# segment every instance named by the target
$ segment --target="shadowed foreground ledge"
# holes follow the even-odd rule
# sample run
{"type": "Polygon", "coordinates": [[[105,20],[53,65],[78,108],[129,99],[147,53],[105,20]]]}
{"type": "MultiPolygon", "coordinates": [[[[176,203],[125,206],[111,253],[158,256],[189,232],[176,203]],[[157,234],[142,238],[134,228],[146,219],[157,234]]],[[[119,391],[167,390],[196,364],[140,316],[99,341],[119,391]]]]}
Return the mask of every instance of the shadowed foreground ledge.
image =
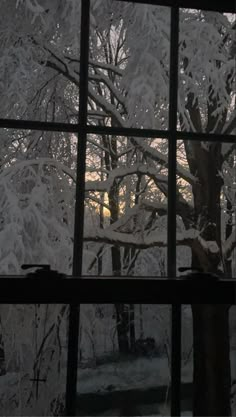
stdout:
{"type": "Polygon", "coordinates": [[[35,278],[24,278],[7,276],[0,280],[0,303],[22,303],[26,304],[43,303],[63,303],[67,304],[78,303],[112,303],[121,302],[138,303],[169,304],[236,304],[236,280],[230,279],[225,279],[211,282],[202,280],[200,282],[186,279],[160,279],[142,278],[134,279],[123,277],[118,279],[112,277],[100,278],[93,277],[79,278],[69,277],[56,279],[46,275],[43,279],[35,278]]]}
{"type": "MultiPolygon", "coordinates": [[[[120,415],[135,415],[138,411],[139,407],[143,406],[152,406],[156,414],[158,411],[158,407],[163,405],[166,401],[168,406],[170,405],[171,387],[169,390],[167,398],[166,396],[168,388],[167,386],[161,386],[144,389],[136,389],[113,391],[104,393],[95,393],[77,394],[77,415],[81,416],[90,415],[96,415],[112,409],[120,409],[120,415]]],[[[181,407],[181,411],[188,411],[192,409],[192,389],[193,391],[192,383],[183,383],[181,386],[181,394],[182,398],[181,407]]],[[[145,414],[145,407],[142,410],[142,415],[150,415],[150,411],[147,407],[147,414],[145,414]]]]}

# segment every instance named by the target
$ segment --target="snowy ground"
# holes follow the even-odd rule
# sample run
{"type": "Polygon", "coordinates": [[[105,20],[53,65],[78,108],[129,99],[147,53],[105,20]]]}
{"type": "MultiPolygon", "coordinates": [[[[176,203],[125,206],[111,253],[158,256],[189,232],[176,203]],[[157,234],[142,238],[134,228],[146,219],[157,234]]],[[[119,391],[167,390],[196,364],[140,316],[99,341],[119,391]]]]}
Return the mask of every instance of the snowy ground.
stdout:
{"type": "Polygon", "coordinates": [[[108,390],[121,390],[133,388],[135,389],[139,389],[161,385],[168,385],[170,380],[168,369],[168,363],[166,358],[162,359],[162,358],[141,358],[136,360],[111,363],[102,365],[96,368],[80,369],[78,371],[78,393],[100,392],[104,392],[108,390]]]}
{"type": "MultiPolygon", "coordinates": [[[[130,390],[147,390],[154,387],[164,386],[168,387],[170,380],[170,376],[167,358],[138,358],[140,359],[126,361],[109,363],[97,366],[92,368],[78,369],[78,378],[77,391],[79,396],[85,394],[93,393],[102,394],[130,390]]],[[[19,374],[15,373],[11,373],[0,377],[0,415],[13,415],[11,407],[11,412],[7,412],[6,405],[10,399],[17,396],[16,392],[19,388],[19,374]]],[[[131,415],[160,416],[166,416],[171,414],[168,406],[164,404],[157,404],[138,404],[136,413],[131,415]]],[[[182,368],[182,382],[187,383],[192,381],[192,367],[190,361],[186,366],[182,368]]],[[[119,416],[121,412],[119,408],[114,408],[95,414],[101,416],[119,416]]],[[[236,350],[231,352],[231,361],[232,379],[236,377],[236,350]]],[[[184,416],[191,416],[191,412],[187,411],[181,414],[184,416]]],[[[14,415],[22,415],[18,407],[14,415]]],[[[39,414],[35,412],[34,415],[39,414]]]]}
{"type": "MultiPolygon", "coordinates": [[[[132,389],[147,390],[154,387],[161,386],[168,386],[170,378],[167,358],[141,358],[134,361],[105,364],[93,369],[80,369],[78,373],[78,383],[77,388],[78,394],[98,393],[103,394],[110,392],[115,392],[128,390],[132,389]]],[[[138,404],[135,408],[136,413],[131,415],[144,416],[170,416],[170,409],[167,403],[154,403],[152,404],[138,404]]],[[[187,365],[182,368],[182,383],[192,382],[193,371],[191,361],[187,365]]],[[[118,408],[113,408],[97,414],[99,416],[120,416],[122,411],[118,408]]],[[[231,353],[231,365],[232,379],[236,377],[236,350],[231,353]]],[[[182,411],[182,416],[192,416],[192,411],[182,411]]]]}
{"type": "MultiPolygon", "coordinates": [[[[77,387],[78,393],[103,392],[114,390],[121,390],[133,388],[135,389],[139,389],[157,386],[169,385],[170,377],[168,362],[166,358],[140,358],[133,361],[127,361],[105,364],[94,368],[80,369],[78,371],[78,382],[77,387]]],[[[182,368],[182,382],[191,382],[193,373],[192,363],[190,362],[182,368]]],[[[231,371],[232,379],[236,379],[236,350],[231,352],[231,371]]]]}

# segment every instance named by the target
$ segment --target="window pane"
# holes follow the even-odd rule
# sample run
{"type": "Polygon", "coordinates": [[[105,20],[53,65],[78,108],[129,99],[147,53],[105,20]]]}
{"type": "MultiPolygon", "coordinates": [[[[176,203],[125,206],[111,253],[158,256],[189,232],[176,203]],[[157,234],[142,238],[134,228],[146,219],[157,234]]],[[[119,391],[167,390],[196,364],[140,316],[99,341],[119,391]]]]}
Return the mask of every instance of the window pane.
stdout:
{"type": "Polygon", "coordinates": [[[166,7],[121,2],[114,0],[110,2],[101,2],[97,8],[97,2],[93,0],[91,4],[90,50],[89,91],[88,114],[90,123],[114,126],[167,129],[168,125],[168,108],[170,29],[170,9],[166,7]]]}
{"type": "MultiPolygon", "coordinates": [[[[194,358],[193,339],[193,327],[192,310],[190,305],[183,305],[182,310],[182,373],[181,371],[182,383],[181,389],[182,397],[182,415],[191,415],[193,410],[193,394],[194,390],[193,383],[193,362],[194,358]]],[[[232,416],[234,416],[236,411],[236,392],[235,388],[236,374],[236,314],[235,316],[236,309],[235,305],[230,307],[228,317],[225,318],[224,328],[226,328],[229,324],[229,340],[226,338],[221,346],[227,346],[228,342],[229,342],[229,351],[227,347],[227,353],[226,358],[230,359],[231,388],[228,394],[230,398],[232,416]]],[[[216,331],[211,334],[211,337],[215,337],[215,342],[212,343],[219,346],[219,342],[223,336],[219,327],[219,322],[215,329],[216,331]]],[[[223,362],[218,358],[218,365],[212,368],[212,373],[219,371],[218,375],[222,375],[224,371],[222,372],[220,364],[223,362]]],[[[204,338],[204,334],[207,338],[207,332],[202,329],[199,327],[201,324],[199,320],[198,326],[198,332],[202,333],[197,335],[199,339],[204,338]]],[[[204,356],[207,357],[214,356],[212,351],[210,355],[205,354],[204,356]]],[[[220,378],[220,382],[227,384],[227,380],[223,381],[220,378]]],[[[223,363],[223,367],[227,368],[227,363],[223,363]]],[[[204,318],[209,321],[209,316],[204,318]]]]}
{"type": "Polygon", "coordinates": [[[236,306],[234,305],[230,307],[229,314],[230,337],[230,351],[231,371],[231,408],[232,416],[236,415],[236,306]]]}
{"type": "Polygon", "coordinates": [[[33,131],[20,131],[1,129],[1,136],[0,202],[0,274],[22,274],[21,264],[49,264],[52,268],[70,275],[72,268],[73,230],[75,183],[76,151],[77,138],[74,134],[33,131]]]}
{"type": "Polygon", "coordinates": [[[182,345],[181,364],[181,416],[192,416],[193,386],[193,338],[192,319],[192,315],[191,306],[187,305],[182,305],[181,313],[182,315],[182,334],[181,341],[182,345]]]}
{"type": "Polygon", "coordinates": [[[179,58],[179,115],[178,126],[180,130],[185,131],[235,134],[236,122],[235,93],[236,89],[235,78],[236,69],[235,62],[235,17],[236,15],[189,9],[182,9],[180,15],[180,35],[179,58]]]}
{"type": "Polygon", "coordinates": [[[78,395],[78,406],[77,415],[163,415],[165,410],[169,416],[170,360],[170,306],[164,305],[141,305],[119,304],[115,305],[107,304],[83,305],[81,313],[81,346],[79,362],[77,391],[78,395]]]}
{"type": "Polygon", "coordinates": [[[90,135],[88,139],[87,152],[85,218],[85,229],[83,258],[85,275],[101,275],[160,276],[166,276],[166,257],[167,221],[168,141],[164,139],[148,139],[90,135]]]}
{"type": "Polygon", "coordinates": [[[66,364],[67,348],[67,317],[68,309],[66,305],[0,305],[0,413],[6,416],[25,416],[62,415],[65,405],[66,364]]]}
{"type": "Polygon", "coordinates": [[[178,162],[179,166],[177,180],[177,234],[178,256],[178,266],[191,266],[200,267],[205,271],[223,274],[225,277],[236,276],[235,245],[236,171],[236,163],[235,144],[224,144],[213,142],[199,142],[198,141],[178,141],[178,162]]]}
{"type": "Polygon", "coordinates": [[[76,2],[50,2],[47,7],[46,2],[24,2],[20,1],[4,2],[3,9],[0,19],[0,81],[0,117],[46,121],[69,122],[77,122],[78,106],[80,22],[80,0],[76,2]]]}

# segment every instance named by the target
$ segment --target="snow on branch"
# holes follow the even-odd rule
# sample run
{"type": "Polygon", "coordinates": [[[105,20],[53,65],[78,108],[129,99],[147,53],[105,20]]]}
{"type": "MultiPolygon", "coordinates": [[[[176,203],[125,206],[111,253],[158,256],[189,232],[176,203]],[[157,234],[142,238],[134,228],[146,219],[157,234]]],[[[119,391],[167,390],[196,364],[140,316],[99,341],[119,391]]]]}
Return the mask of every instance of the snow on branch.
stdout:
{"type": "Polygon", "coordinates": [[[40,64],[45,66],[54,70],[60,74],[64,75],[65,77],[66,78],[77,86],[79,86],[79,72],[73,69],[72,67],[67,61],[63,55],[60,55],[58,51],[56,52],[51,50],[48,46],[42,45],[40,41],[36,40],[36,38],[31,38],[33,44],[41,48],[46,52],[46,56],[45,57],[40,63],[40,64]]]}
{"type": "MultiPolygon", "coordinates": [[[[167,246],[167,235],[166,231],[155,230],[137,234],[115,231],[115,224],[114,224],[106,229],[89,230],[89,232],[85,232],[84,241],[104,243],[126,247],[133,247],[136,249],[148,249],[154,247],[162,248],[167,246]]],[[[192,228],[181,232],[177,232],[176,239],[176,246],[187,246],[191,248],[195,246],[201,247],[202,252],[207,256],[210,255],[215,255],[219,253],[219,247],[215,241],[207,241],[202,238],[198,230],[192,228]]]]}
{"type": "MultiPolygon", "coordinates": [[[[168,167],[168,156],[163,154],[156,149],[148,145],[147,144],[143,139],[139,138],[132,138],[131,140],[134,145],[153,160],[154,160],[167,167],[168,167]]],[[[177,163],[176,171],[178,175],[190,184],[196,183],[197,179],[192,174],[180,165],[177,163]]]]}
{"type": "MultiPolygon", "coordinates": [[[[107,86],[112,94],[121,105],[125,108],[125,102],[124,104],[125,98],[123,95],[121,95],[119,91],[107,76],[106,77],[103,73],[99,72],[99,73],[89,75],[89,80],[90,80],[103,83],[107,86]]],[[[127,110],[126,111],[127,113],[127,110]]]]}
{"type": "Polygon", "coordinates": [[[127,127],[125,121],[117,110],[115,106],[109,103],[105,98],[100,95],[97,94],[91,86],[88,86],[88,94],[91,99],[107,113],[107,116],[113,116],[114,119],[119,127],[127,127]]]}
{"type": "MultiPolygon", "coordinates": [[[[123,71],[119,68],[117,66],[99,61],[95,61],[91,59],[89,61],[89,66],[109,71],[109,72],[113,72],[115,74],[119,76],[121,76],[123,75],[123,71]]],[[[80,60],[79,59],[70,57],[65,55],[65,57],[69,62],[70,63],[75,63],[77,69],[79,68],[80,60]]]]}
{"type": "MultiPolygon", "coordinates": [[[[153,247],[167,247],[167,233],[162,231],[153,231],[150,233],[146,233],[137,235],[126,233],[118,232],[107,228],[106,230],[102,229],[92,230],[87,233],[87,235],[85,231],[84,241],[102,242],[114,245],[133,247],[137,249],[147,249],[153,247]]],[[[176,244],[184,246],[192,246],[193,242],[197,239],[199,235],[199,231],[194,229],[190,229],[182,233],[177,233],[177,237],[176,244]]]]}
{"type": "Polygon", "coordinates": [[[89,61],[89,65],[90,65],[97,68],[101,69],[105,69],[106,70],[111,71],[119,76],[123,76],[124,71],[121,70],[121,69],[114,65],[106,63],[101,62],[97,62],[93,60],[90,59],[89,61]]]}
{"type": "Polygon", "coordinates": [[[223,134],[231,134],[234,130],[236,127],[236,115],[235,110],[231,117],[229,121],[225,124],[223,131],[223,134]]]}
{"type": "Polygon", "coordinates": [[[109,173],[109,177],[107,180],[99,182],[100,181],[86,181],[86,191],[96,191],[109,192],[115,181],[117,179],[123,178],[130,175],[139,174],[145,175],[153,179],[157,182],[167,184],[168,179],[167,176],[157,174],[157,170],[146,165],[142,164],[134,164],[129,167],[120,167],[113,170],[109,173]]]}
{"type": "Polygon", "coordinates": [[[14,171],[35,165],[37,165],[44,166],[42,165],[52,166],[58,169],[62,172],[63,172],[67,175],[75,182],[75,174],[73,170],[58,161],[54,160],[53,159],[44,157],[44,158],[33,159],[24,161],[19,161],[9,167],[4,169],[0,174],[0,179],[1,179],[9,175],[12,175],[14,171]]]}
{"type": "Polygon", "coordinates": [[[45,63],[46,66],[56,71],[64,76],[70,81],[77,86],[79,86],[79,73],[76,72],[70,69],[70,67],[64,62],[60,62],[62,61],[58,59],[52,60],[54,59],[47,59],[45,63]]]}
{"type": "Polygon", "coordinates": [[[94,202],[98,204],[104,208],[108,210],[110,210],[110,206],[100,199],[96,197],[93,195],[88,195],[90,196],[86,196],[86,200],[87,199],[94,202]]]}
{"type": "Polygon", "coordinates": [[[236,229],[234,228],[231,234],[224,243],[222,248],[225,259],[227,259],[231,256],[232,252],[236,247],[236,229]]]}
{"type": "MultiPolygon", "coordinates": [[[[236,149],[236,144],[234,143],[223,143],[222,146],[222,151],[221,151],[223,159],[226,160],[230,155],[233,151],[234,150],[236,149]]],[[[232,139],[233,141],[233,136],[232,139]]]]}
{"type": "Polygon", "coordinates": [[[117,221],[109,226],[109,230],[116,231],[120,229],[125,227],[127,224],[130,228],[130,221],[142,211],[144,210],[152,212],[157,212],[159,216],[168,214],[167,213],[167,205],[162,203],[147,201],[149,200],[142,200],[142,202],[133,206],[133,207],[126,209],[126,210],[125,214],[120,217],[117,221]]]}
{"type": "Polygon", "coordinates": [[[89,192],[107,192],[108,187],[107,182],[108,181],[94,181],[90,180],[92,181],[86,181],[85,188],[86,191],[89,192]]]}

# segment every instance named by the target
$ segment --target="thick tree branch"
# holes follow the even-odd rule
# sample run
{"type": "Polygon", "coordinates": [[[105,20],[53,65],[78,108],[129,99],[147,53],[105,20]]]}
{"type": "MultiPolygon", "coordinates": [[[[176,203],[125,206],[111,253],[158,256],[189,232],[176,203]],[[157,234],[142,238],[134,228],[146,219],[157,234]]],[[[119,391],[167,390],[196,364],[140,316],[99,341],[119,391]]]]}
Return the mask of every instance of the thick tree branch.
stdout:
{"type": "MultiPolygon", "coordinates": [[[[99,229],[86,233],[84,237],[84,241],[96,242],[125,247],[132,247],[136,249],[146,249],[154,247],[167,247],[167,233],[155,230],[151,232],[147,233],[142,233],[136,234],[117,232],[108,228],[106,229],[99,229]]],[[[200,232],[195,229],[190,229],[181,233],[177,233],[176,244],[178,245],[192,247],[197,245],[205,256],[206,258],[208,254],[217,256],[219,252],[219,249],[215,241],[206,241],[200,236],[200,232]]]]}
{"type": "Polygon", "coordinates": [[[224,255],[224,258],[227,259],[230,257],[233,251],[236,247],[236,228],[234,228],[231,234],[225,242],[224,242],[222,250],[224,255]]]}
{"type": "Polygon", "coordinates": [[[149,177],[159,184],[162,183],[167,184],[168,179],[166,176],[157,174],[157,170],[149,167],[148,165],[140,164],[134,164],[129,167],[120,167],[113,170],[109,172],[109,176],[107,180],[101,182],[97,181],[87,181],[86,186],[86,191],[101,191],[108,192],[114,184],[117,179],[122,179],[128,176],[137,174],[141,174],[149,177]]]}
{"type": "MultiPolygon", "coordinates": [[[[145,249],[153,247],[167,247],[167,233],[165,232],[152,231],[152,232],[144,234],[133,234],[118,232],[108,229],[100,229],[92,231],[85,233],[84,241],[88,241],[111,244],[112,245],[117,245],[125,247],[133,247],[137,249],[145,249]]],[[[185,234],[177,234],[177,244],[185,246],[191,246],[196,238],[199,236],[199,232],[193,229],[185,232],[185,234]]]]}
{"type": "MultiPolygon", "coordinates": [[[[149,157],[153,160],[159,163],[163,166],[167,168],[168,168],[168,156],[163,154],[156,149],[148,145],[143,139],[139,138],[132,138],[130,142],[145,154],[145,155],[149,157]]],[[[176,171],[179,176],[183,179],[190,184],[194,184],[197,180],[193,175],[179,164],[177,163],[176,171]]]]}

